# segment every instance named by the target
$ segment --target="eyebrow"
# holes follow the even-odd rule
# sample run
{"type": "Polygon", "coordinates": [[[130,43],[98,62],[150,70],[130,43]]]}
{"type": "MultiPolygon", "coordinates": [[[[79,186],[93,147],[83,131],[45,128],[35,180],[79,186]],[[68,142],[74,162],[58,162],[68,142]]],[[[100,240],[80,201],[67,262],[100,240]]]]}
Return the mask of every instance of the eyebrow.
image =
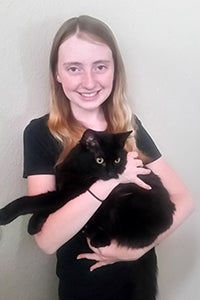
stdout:
{"type": "Polygon", "coordinates": [[[63,66],[78,65],[77,66],[83,65],[81,63],[77,62],[73,61],[75,62],[71,61],[73,62],[67,62],[63,63],[63,66]]]}
{"type": "MultiPolygon", "coordinates": [[[[67,67],[73,65],[78,66],[82,66],[83,64],[79,62],[75,61],[70,61],[72,62],[68,62],[62,63],[64,64],[62,65],[67,67]]],[[[94,62],[93,61],[93,65],[100,64],[110,64],[111,62],[111,60],[99,60],[94,62]]]]}

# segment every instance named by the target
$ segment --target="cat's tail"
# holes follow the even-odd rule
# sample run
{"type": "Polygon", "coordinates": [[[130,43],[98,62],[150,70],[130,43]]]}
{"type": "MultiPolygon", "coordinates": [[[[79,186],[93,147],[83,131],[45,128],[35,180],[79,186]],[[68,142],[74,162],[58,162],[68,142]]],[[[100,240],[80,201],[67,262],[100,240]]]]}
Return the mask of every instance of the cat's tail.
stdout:
{"type": "Polygon", "coordinates": [[[58,209],[61,205],[61,200],[57,192],[54,191],[42,194],[33,196],[24,196],[17,199],[11,202],[0,210],[0,225],[5,225],[11,222],[18,217],[22,215],[47,212],[47,213],[51,213],[58,209]]]}

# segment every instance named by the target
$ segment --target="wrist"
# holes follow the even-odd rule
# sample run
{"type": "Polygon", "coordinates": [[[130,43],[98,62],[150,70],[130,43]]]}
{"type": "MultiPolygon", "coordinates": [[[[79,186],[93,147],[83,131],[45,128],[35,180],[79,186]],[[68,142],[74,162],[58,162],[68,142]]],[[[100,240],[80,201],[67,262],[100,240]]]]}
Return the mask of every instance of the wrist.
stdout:
{"type": "Polygon", "coordinates": [[[102,203],[104,200],[103,200],[98,197],[89,189],[87,191],[97,200],[102,203]]]}
{"type": "Polygon", "coordinates": [[[94,183],[89,189],[88,191],[92,194],[93,194],[94,197],[101,202],[103,202],[115,187],[120,183],[118,179],[113,178],[105,181],[103,180],[99,180],[94,183]]]}

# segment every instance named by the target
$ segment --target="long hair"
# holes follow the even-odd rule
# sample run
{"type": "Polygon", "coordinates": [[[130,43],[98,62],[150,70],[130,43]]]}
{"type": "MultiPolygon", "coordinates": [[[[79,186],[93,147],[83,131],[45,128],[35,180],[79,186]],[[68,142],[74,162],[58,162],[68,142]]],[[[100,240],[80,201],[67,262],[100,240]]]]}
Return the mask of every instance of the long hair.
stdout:
{"type": "MultiPolygon", "coordinates": [[[[50,105],[50,110],[48,126],[53,136],[61,142],[63,150],[58,161],[59,164],[71,149],[77,142],[86,128],[73,117],[70,106],[69,101],[64,93],[61,85],[57,80],[56,74],[57,74],[58,51],[61,44],[70,37],[76,34],[79,37],[83,39],[88,39],[106,44],[111,49],[114,62],[114,79],[112,92],[102,106],[107,124],[107,131],[112,133],[125,131],[130,129],[134,131],[134,122],[132,118],[132,113],[127,102],[126,95],[126,76],[123,62],[117,43],[113,34],[109,27],[101,21],[93,17],[82,15],[84,16],[75,17],[68,20],[60,27],[54,39],[50,55],[50,96],[51,100],[50,105]]],[[[135,147],[135,141],[132,134],[132,139],[128,139],[126,146],[127,150],[133,150],[135,147]]]]}

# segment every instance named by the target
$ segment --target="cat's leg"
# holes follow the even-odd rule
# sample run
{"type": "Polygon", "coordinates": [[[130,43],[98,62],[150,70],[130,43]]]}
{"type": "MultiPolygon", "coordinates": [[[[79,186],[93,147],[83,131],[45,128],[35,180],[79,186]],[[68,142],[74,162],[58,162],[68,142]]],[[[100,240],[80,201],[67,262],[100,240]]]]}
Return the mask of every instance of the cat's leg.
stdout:
{"type": "Polygon", "coordinates": [[[32,215],[32,216],[29,221],[28,226],[28,233],[31,235],[33,235],[39,232],[40,231],[48,216],[48,214],[46,213],[39,213],[32,215]]]}
{"type": "Polygon", "coordinates": [[[16,205],[8,204],[8,205],[1,209],[0,210],[0,225],[4,225],[8,224],[18,217],[20,214],[18,213],[18,209],[16,209],[16,205]]]}
{"type": "Polygon", "coordinates": [[[51,191],[53,192],[50,192],[33,196],[24,196],[17,199],[11,202],[1,209],[0,210],[0,225],[5,225],[11,222],[18,217],[22,215],[30,214],[34,214],[40,212],[48,211],[49,214],[49,212],[53,212],[59,208],[64,205],[64,197],[59,195],[60,194],[55,191],[51,191]]]}
{"type": "Polygon", "coordinates": [[[34,197],[23,196],[25,197],[21,197],[11,202],[1,209],[0,210],[0,225],[5,225],[11,222],[18,217],[25,214],[34,213],[34,206],[37,206],[37,202],[33,200],[36,197],[32,196],[34,197]]]}
{"type": "Polygon", "coordinates": [[[5,225],[9,223],[5,209],[0,209],[0,225],[5,225]]]}

